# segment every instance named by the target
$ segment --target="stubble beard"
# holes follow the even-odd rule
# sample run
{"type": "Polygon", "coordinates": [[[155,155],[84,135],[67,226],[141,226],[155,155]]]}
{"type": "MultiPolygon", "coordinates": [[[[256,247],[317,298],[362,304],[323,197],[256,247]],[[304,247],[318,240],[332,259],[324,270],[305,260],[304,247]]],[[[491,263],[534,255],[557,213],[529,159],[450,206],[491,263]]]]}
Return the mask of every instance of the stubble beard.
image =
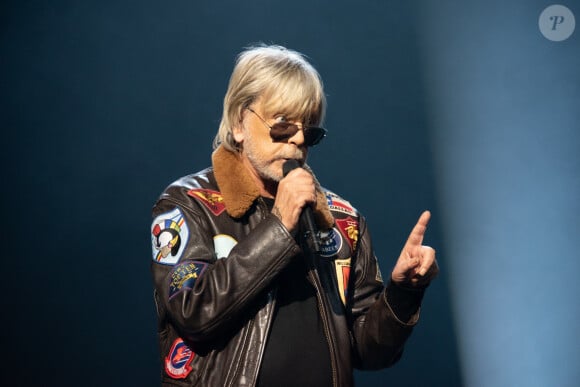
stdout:
{"type": "Polygon", "coordinates": [[[303,160],[304,156],[304,152],[300,149],[296,149],[293,151],[287,151],[286,154],[281,154],[276,156],[272,159],[265,159],[257,149],[251,135],[250,135],[247,142],[244,145],[244,151],[248,160],[261,179],[277,183],[283,178],[282,168],[276,166],[275,162],[280,160],[291,159],[303,160]]]}
{"type": "Polygon", "coordinates": [[[277,170],[274,164],[274,160],[266,160],[256,153],[252,147],[247,147],[243,150],[246,152],[246,156],[252,166],[261,179],[268,181],[279,182],[282,178],[282,172],[277,170]]]}

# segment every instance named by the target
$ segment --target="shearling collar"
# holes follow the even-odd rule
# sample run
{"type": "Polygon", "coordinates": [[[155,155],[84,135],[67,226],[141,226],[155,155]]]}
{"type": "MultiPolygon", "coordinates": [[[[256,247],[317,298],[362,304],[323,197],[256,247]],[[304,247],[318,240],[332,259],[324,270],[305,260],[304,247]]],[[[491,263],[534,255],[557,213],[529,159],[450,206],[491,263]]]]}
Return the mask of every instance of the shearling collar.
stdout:
{"type": "MultiPolygon", "coordinates": [[[[220,146],[212,153],[212,160],[215,177],[229,215],[235,218],[240,218],[249,210],[253,203],[260,195],[259,189],[255,184],[246,168],[242,163],[238,155],[220,146]]],[[[317,202],[313,209],[314,216],[319,229],[323,230],[331,228],[334,224],[334,220],[328,206],[326,198],[319,183],[315,178],[317,193],[317,202]]],[[[308,166],[304,166],[308,171],[312,172],[308,166]]]]}

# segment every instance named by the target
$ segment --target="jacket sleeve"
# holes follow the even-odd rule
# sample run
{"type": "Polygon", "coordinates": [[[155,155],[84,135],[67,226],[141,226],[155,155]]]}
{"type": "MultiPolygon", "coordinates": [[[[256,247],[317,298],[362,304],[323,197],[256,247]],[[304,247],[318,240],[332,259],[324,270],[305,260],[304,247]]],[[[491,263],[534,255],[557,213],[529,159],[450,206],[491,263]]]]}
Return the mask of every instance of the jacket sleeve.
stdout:
{"type": "Polygon", "coordinates": [[[360,225],[359,244],[355,259],[354,291],[351,299],[352,305],[351,310],[352,332],[355,367],[362,369],[378,369],[390,366],[400,359],[405,344],[419,318],[420,299],[408,294],[406,290],[394,288],[389,279],[389,283],[385,288],[378,263],[372,247],[371,238],[364,217],[360,216],[360,225]],[[394,311],[409,309],[409,304],[413,313],[407,315],[406,322],[400,319],[401,314],[397,315],[394,311]],[[388,296],[393,291],[396,297],[388,296]],[[397,305],[392,304],[397,301],[397,305]]]}
{"type": "Polygon", "coordinates": [[[151,267],[154,281],[158,313],[161,319],[169,319],[182,337],[195,342],[209,341],[233,328],[251,307],[255,308],[257,298],[261,295],[265,298],[265,290],[275,277],[300,250],[293,238],[275,216],[269,214],[246,235],[240,238],[225,258],[217,259],[214,244],[215,228],[204,213],[193,205],[187,205],[163,198],[155,206],[153,210],[154,218],[177,209],[183,216],[188,235],[184,248],[174,265],[162,264],[154,259],[151,267]]]}

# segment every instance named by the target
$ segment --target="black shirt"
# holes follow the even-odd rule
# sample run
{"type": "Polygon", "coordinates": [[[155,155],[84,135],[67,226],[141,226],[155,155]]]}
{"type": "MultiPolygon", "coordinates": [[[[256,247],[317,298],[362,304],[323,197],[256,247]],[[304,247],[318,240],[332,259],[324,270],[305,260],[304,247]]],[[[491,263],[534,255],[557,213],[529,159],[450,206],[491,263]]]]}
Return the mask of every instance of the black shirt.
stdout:
{"type": "MultiPolygon", "coordinates": [[[[304,258],[299,256],[287,267],[273,283],[273,287],[277,288],[276,297],[276,307],[258,377],[257,387],[282,387],[286,386],[315,387],[332,386],[332,371],[330,361],[330,353],[319,312],[315,289],[307,279],[308,271],[304,258]]],[[[267,205],[272,208],[274,200],[263,198],[267,205]]]]}

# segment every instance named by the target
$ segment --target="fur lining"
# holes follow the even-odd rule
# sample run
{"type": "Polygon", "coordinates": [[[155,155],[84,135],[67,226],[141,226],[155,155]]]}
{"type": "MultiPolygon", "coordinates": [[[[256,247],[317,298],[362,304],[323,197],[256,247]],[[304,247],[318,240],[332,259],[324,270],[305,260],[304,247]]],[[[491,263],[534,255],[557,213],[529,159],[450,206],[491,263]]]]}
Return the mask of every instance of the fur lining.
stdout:
{"type": "MultiPolygon", "coordinates": [[[[235,218],[241,218],[250,208],[255,200],[260,196],[260,192],[246,168],[242,163],[238,155],[220,146],[212,153],[212,161],[215,177],[229,215],[235,218]]],[[[317,202],[313,209],[316,223],[321,230],[330,229],[334,224],[334,219],[328,207],[326,197],[319,183],[315,177],[317,196],[317,202]]],[[[306,164],[305,169],[312,173],[311,169],[306,164]]]]}
{"type": "Polygon", "coordinates": [[[212,155],[212,161],[214,170],[214,174],[220,191],[222,193],[227,212],[234,218],[240,218],[246,213],[253,203],[260,195],[260,191],[253,181],[252,178],[241,161],[238,155],[219,146],[212,155]]]}

